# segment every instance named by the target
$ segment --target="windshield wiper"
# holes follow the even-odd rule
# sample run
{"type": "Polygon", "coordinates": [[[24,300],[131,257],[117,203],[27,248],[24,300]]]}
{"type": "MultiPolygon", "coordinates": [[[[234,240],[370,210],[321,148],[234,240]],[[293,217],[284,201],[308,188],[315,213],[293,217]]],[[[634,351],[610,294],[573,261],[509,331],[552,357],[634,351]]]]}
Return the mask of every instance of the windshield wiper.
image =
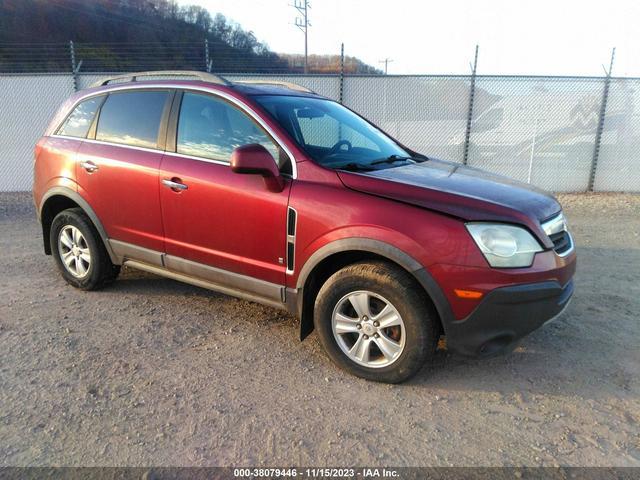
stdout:
{"type": "Polygon", "coordinates": [[[374,169],[370,168],[366,165],[359,164],[357,163],[351,162],[337,167],[335,168],[350,171],[370,171],[374,169]]]}
{"type": "Polygon", "coordinates": [[[386,158],[374,161],[369,164],[374,165],[380,164],[387,163],[391,164],[400,161],[405,161],[410,160],[416,162],[421,162],[426,160],[414,157],[404,156],[393,154],[386,158]]]}

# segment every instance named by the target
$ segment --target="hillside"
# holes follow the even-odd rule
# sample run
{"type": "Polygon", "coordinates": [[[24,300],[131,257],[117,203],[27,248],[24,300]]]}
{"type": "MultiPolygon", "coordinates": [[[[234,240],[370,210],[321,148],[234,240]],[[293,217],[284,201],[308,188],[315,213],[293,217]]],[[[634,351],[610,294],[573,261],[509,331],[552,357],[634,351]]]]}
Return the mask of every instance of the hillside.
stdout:
{"type": "MultiPolygon", "coordinates": [[[[113,71],[159,69],[206,69],[207,55],[213,72],[250,72],[293,73],[302,71],[302,61],[296,63],[273,52],[251,32],[232,22],[219,13],[213,15],[200,6],[180,6],[173,0],[0,0],[0,71],[68,71],[70,67],[69,41],[73,40],[77,62],[82,61],[82,71],[113,71]],[[205,39],[208,43],[208,54],[205,47],[205,39]]],[[[328,72],[326,63],[318,63],[318,70],[312,68],[311,72],[328,72]]],[[[370,68],[355,58],[362,72],[370,68]]]]}

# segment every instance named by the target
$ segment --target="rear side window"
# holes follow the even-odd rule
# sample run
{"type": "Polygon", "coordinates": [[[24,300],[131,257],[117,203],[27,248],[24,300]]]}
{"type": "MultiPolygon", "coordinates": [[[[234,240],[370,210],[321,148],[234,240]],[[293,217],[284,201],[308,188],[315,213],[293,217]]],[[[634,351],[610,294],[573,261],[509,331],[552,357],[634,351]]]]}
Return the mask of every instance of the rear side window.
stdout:
{"type": "Polygon", "coordinates": [[[237,147],[249,144],[259,144],[265,147],[280,165],[279,149],[265,132],[251,119],[244,113],[226,102],[208,95],[189,93],[184,93],[181,105],[177,135],[177,152],[183,154],[229,162],[233,150],[237,147]]]}
{"type": "Polygon", "coordinates": [[[168,94],[166,91],[136,91],[110,94],[101,109],[96,132],[96,140],[149,148],[156,148],[161,120],[168,94]]]}
{"type": "Polygon", "coordinates": [[[60,135],[82,138],[86,138],[88,132],[98,109],[104,98],[102,95],[98,97],[93,97],[78,104],[59,129],[57,133],[60,135]]]}

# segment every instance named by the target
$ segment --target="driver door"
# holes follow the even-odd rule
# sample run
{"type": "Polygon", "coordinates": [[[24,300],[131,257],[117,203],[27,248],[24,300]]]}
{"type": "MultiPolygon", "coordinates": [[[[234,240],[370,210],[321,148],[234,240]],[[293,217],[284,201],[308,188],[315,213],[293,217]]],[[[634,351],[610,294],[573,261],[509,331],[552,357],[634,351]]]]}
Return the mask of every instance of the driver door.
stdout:
{"type": "Polygon", "coordinates": [[[184,91],[177,100],[179,110],[172,113],[176,130],[175,152],[167,152],[163,157],[160,170],[160,197],[165,236],[166,261],[169,269],[247,290],[253,290],[263,296],[280,298],[280,289],[285,283],[286,216],[291,179],[285,179],[285,188],[279,193],[267,189],[261,175],[237,174],[231,171],[229,164],[231,154],[237,146],[256,143],[263,145],[275,158],[280,158],[280,150],[276,143],[255,121],[233,104],[212,94],[184,91]],[[175,189],[176,184],[184,186],[175,189]]]}

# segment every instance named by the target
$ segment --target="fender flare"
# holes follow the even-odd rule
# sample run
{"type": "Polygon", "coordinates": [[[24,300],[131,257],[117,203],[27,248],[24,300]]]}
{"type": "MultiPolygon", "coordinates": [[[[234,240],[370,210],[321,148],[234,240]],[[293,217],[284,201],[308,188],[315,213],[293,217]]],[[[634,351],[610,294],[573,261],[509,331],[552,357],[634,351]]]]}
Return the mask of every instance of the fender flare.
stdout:
{"type": "Polygon", "coordinates": [[[295,305],[292,306],[301,318],[300,331],[300,338],[304,339],[313,329],[313,319],[302,319],[303,303],[303,290],[311,272],[324,260],[334,254],[349,251],[356,251],[372,253],[385,258],[399,265],[412,275],[423,288],[432,301],[440,318],[443,327],[446,333],[448,327],[454,320],[454,316],[448,301],[437,282],[433,278],[426,268],[419,262],[401,249],[385,242],[369,238],[351,237],[333,241],[320,248],[309,257],[301,269],[297,281],[294,296],[295,305]]]}
{"type": "MultiPolygon", "coordinates": [[[[47,200],[54,196],[60,196],[67,197],[75,203],[87,214],[99,233],[105,248],[113,264],[118,264],[122,263],[112,250],[106,231],[95,212],[86,200],[77,192],[67,187],[59,186],[50,189],[44,194],[38,208],[38,219],[42,224],[41,214],[47,200]]],[[[46,242],[48,238],[42,239],[46,242]]]]}

